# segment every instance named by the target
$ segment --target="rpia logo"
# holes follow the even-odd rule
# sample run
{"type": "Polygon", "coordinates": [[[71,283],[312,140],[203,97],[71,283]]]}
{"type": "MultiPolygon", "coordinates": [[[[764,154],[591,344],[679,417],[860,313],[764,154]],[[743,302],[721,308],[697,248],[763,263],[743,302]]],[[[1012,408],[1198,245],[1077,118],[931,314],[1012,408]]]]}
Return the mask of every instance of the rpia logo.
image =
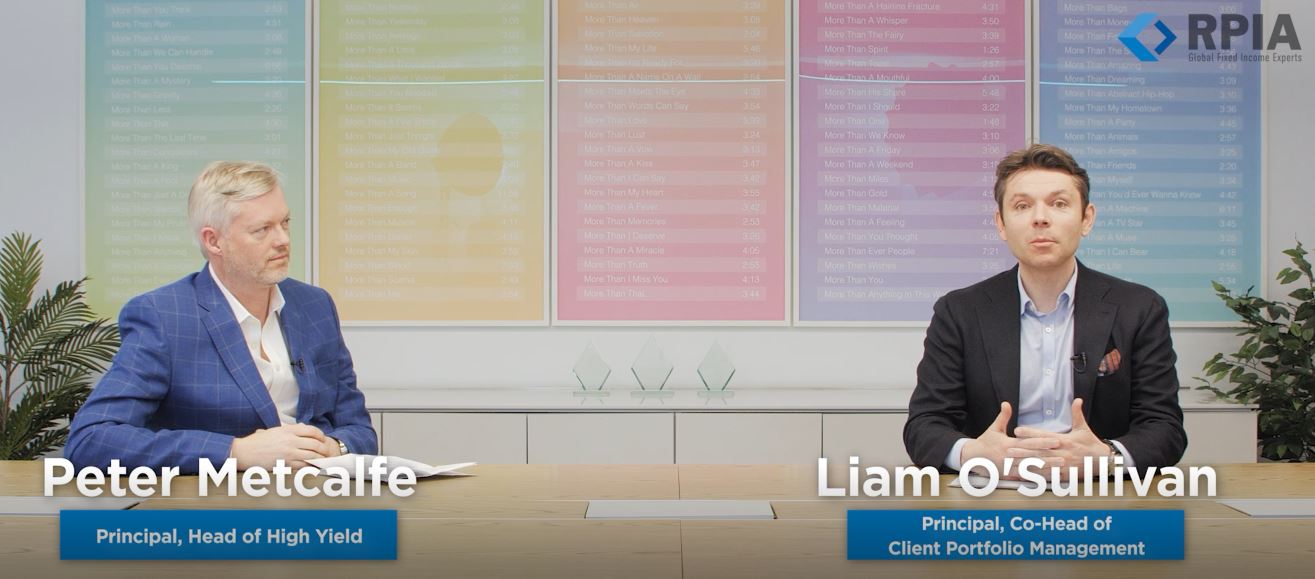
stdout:
{"type": "Polygon", "coordinates": [[[1178,37],[1159,19],[1157,13],[1145,12],[1137,15],[1124,30],[1119,33],[1118,38],[1131,53],[1143,62],[1153,62],[1158,61],[1157,55],[1162,54],[1178,37]],[[1151,24],[1163,35],[1163,39],[1154,49],[1153,53],[1137,38],[1140,33],[1151,24]]]}
{"type": "Polygon", "coordinates": [[[1264,14],[1253,14],[1249,20],[1242,14],[1221,14],[1218,19],[1212,14],[1190,14],[1188,21],[1190,50],[1198,50],[1198,43],[1208,50],[1216,50],[1214,35],[1218,27],[1220,35],[1220,48],[1227,50],[1231,49],[1232,39],[1251,35],[1251,50],[1275,50],[1279,44],[1286,44],[1289,49],[1294,50],[1302,49],[1290,14],[1278,14],[1266,45],[1265,41],[1264,14]]]}
{"type": "MultiPolygon", "coordinates": [[[[1254,14],[1249,17],[1240,14],[1224,13],[1218,15],[1193,13],[1187,15],[1188,46],[1187,60],[1191,62],[1302,62],[1301,45],[1290,14],[1278,14],[1274,19],[1272,29],[1266,34],[1264,14],[1254,14]],[[1249,48],[1252,52],[1234,51],[1235,45],[1241,49],[1249,48]],[[1286,51],[1276,51],[1282,45],[1286,51]]],[[[1144,12],[1136,15],[1116,37],[1141,62],[1157,62],[1178,37],[1156,13],[1144,12]],[[1152,26],[1164,37],[1152,50],[1137,37],[1152,26]]]]}

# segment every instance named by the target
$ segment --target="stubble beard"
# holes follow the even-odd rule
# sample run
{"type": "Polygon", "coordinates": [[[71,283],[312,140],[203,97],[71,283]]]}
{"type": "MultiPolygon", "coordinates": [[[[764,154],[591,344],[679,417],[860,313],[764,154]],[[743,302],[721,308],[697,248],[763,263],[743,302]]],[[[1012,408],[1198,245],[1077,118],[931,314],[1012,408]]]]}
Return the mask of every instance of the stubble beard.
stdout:
{"type": "Polygon", "coordinates": [[[266,260],[250,263],[239,263],[225,262],[225,268],[230,278],[251,280],[260,285],[267,286],[274,286],[288,278],[290,257],[289,253],[288,261],[274,269],[264,267],[271,262],[266,260]]]}

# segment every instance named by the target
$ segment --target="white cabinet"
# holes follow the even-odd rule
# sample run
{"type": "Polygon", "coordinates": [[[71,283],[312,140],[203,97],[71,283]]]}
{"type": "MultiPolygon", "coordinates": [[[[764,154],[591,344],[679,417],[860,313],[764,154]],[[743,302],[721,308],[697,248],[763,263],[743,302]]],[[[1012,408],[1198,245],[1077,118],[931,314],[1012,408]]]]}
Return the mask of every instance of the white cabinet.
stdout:
{"type": "Polygon", "coordinates": [[[815,464],[822,450],[822,415],[818,413],[676,413],[676,462],[682,464],[815,464]]]}
{"type": "Polygon", "coordinates": [[[372,425],[376,433],[377,439],[380,446],[379,450],[380,454],[386,454],[382,447],[383,445],[382,417],[382,413],[376,412],[369,413],[372,425]]]}
{"type": "Polygon", "coordinates": [[[1225,463],[1253,463],[1257,461],[1257,413],[1245,411],[1188,411],[1184,412],[1184,427],[1189,442],[1184,456],[1179,464],[1186,466],[1198,466],[1225,463]]]}
{"type": "Polygon", "coordinates": [[[848,413],[844,414],[825,414],[822,418],[822,442],[823,456],[829,459],[828,472],[832,480],[846,480],[850,456],[858,456],[862,467],[881,466],[889,468],[911,464],[903,443],[902,432],[907,415],[890,413],[848,413]]]}
{"type": "Polygon", "coordinates": [[[669,413],[544,413],[528,415],[528,461],[533,464],[671,464],[675,455],[673,415],[669,413]]]}
{"type": "Polygon", "coordinates": [[[381,444],[385,453],[433,464],[446,464],[471,461],[496,464],[526,464],[526,414],[495,413],[402,412],[382,414],[381,444]]]}
{"type": "MultiPolygon", "coordinates": [[[[760,389],[710,399],[703,391],[679,390],[659,399],[616,395],[583,400],[571,391],[545,389],[523,390],[470,389],[371,391],[367,397],[384,452],[439,463],[474,461],[485,463],[596,464],[815,464],[819,457],[829,458],[833,475],[847,471],[849,456],[860,456],[862,465],[891,467],[911,464],[903,446],[903,428],[907,415],[908,390],[854,389],[760,389]]],[[[1255,461],[1256,413],[1252,407],[1188,400],[1183,405],[1189,442],[1183,466],[1255,461]]]]}

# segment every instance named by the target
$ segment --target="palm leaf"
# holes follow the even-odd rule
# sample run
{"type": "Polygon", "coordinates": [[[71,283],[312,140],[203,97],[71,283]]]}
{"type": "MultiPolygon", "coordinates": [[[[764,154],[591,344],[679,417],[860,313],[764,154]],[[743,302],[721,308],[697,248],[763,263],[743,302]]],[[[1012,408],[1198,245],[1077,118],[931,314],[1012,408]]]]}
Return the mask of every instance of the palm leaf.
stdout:
{"type": "Polygon", "coordinates": [[[74,369],[92,372],[97,372],[110,362],[121,343],[117,327],[106,320],[95,320],[74,327],[46,342],[39,344],[20,361],[24,365],[23,376],[25,382],[32,383],[41,382],[46,374],[63,372],[74,369]]]}
{"type": "Polygon", "coordinates": [[[13,233],[0,242],[0,343],[0,378],[4,381],[0,395],[0,459],[33,459],[61,446],[67,439],[69,422],[90,394],[93,377],[103,371],[111,361],[121,343],[117,326],[109,320],[97,318],[85,301],[84,283],[86,279],[62,282],[33,301],[42,266],[38,244],[25,234],[13,233]]]}
{"type": "Polygon", "coordinates": [[[4,311],[4,317],[11,321],[17,319],[28,306],[40,277],[43,261],[38,248],[39,242],[33,242],[27,234],[15,233],[6,237],[0,244],[0,311],[4,311]]]}
{"type": "MultiPolygon", "coordinates": [[[[67,423],[90,394],[91,376],[85,372],[76,372],[65,375],[54,375],[49,383],[31,387],[13,409],[5,426],[0,432],[0,455],[13,459],[31,459],[50,450],[44,442],[33,445],[33,441],[41,438],[52,429],[59,430],[62,424],[65,437],[67,433],[67,423]],[[25,449],[44,448],[35,456],[29,456],[25,449]]],[[[62,443],[63,438],[58,438],[56,446],[62,443]]]]}
{"type": "Polygon", "coordinates": [[[66,440],[69,432],[69,427],[66,423],[55,428],[47,430],[28,440],[23,446],[12,453],[13,459],[26,460],[35,460],[62,446],[66,440]]]}
{"type": "Polygon", "coordinates": [[[80,318],[88,316],[75,304],[85,305],[80,287],[82,282],[61,282],[53,292],[48,291],[30,306],[11,319],[10,333],[6,336],[7,357],[15,362],[28,358],[31,350],[43,340],[48,341],[78,322],[80,318]]]}

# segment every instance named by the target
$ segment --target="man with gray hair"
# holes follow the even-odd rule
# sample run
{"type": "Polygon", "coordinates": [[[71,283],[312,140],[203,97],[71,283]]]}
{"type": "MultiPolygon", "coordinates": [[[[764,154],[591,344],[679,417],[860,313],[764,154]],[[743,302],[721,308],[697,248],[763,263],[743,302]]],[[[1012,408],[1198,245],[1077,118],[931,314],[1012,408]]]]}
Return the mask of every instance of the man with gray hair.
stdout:
{"type": "Polygon", "coordinates": [[[121,310],[119,322],[123,343],[112,365],[73,420],[65,455],[79,466],[105,467],[115,458],[125,467],[180,467],[184,473],[195,473],[202,457],[217,465],[229,458],[236,459],[238,468],[271,467],[281,458],[295,468],[312,459],[350,453],[375,454],[377,442],[341,331],[337,311],[327,291],[287,278],[291,253],[290,214],[276,171],[263,163],[220,161],[205,167],[189,193],[188,219],[207,263],[199,272],[130,300],[121,310]]]}

